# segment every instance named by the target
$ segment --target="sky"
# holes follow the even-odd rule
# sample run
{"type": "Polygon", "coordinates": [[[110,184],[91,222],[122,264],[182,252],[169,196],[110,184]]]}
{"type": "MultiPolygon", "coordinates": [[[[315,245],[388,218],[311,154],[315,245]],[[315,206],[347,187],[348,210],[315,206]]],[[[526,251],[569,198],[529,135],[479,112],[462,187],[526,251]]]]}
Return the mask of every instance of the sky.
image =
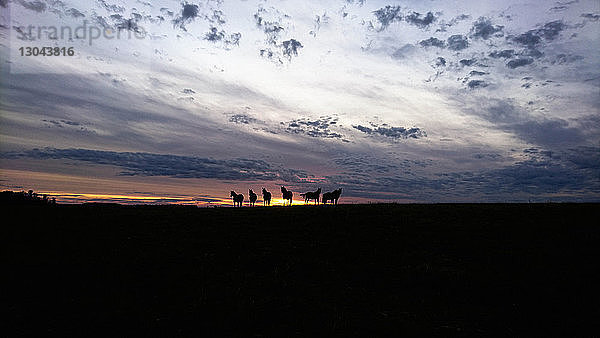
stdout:
{"type": "Polygon", "coordinates": [[[262,186],[273,193],[275,205],[281,203],[280,185],[293,191],[296,204],[302,204],[299,192],[343,188],[341,203],[393,202],[406,203],[468,202],[600,202],[600,3],[596,1],[389,1],[355,0],[322,1],[222,0],[215,1],[73,0],[0,0],[0,185],[3,190],[34,190],[55,196],[59,202],[178,203],[204,205],[230,204],[229,191],[234,190],[248,196],[248,188],[260,194],[262,186]],[[26,55],[28,48],[51,47],[62,55],[26,55]]]}

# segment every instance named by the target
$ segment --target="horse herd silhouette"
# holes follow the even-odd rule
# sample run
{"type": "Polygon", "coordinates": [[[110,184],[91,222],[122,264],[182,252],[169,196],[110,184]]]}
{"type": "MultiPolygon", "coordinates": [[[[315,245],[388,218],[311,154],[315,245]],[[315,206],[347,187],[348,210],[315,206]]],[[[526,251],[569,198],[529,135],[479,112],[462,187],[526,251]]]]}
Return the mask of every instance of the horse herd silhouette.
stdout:
{"type": "MultiPolygon", "coordinates": [[[[340,188],[330,192],[326,192],[322,194],[322,204],[327,204],[328,200],[333,204],[337,205],[340,196],[342,192],[342,188],[340,188]]],[[[322,191],[320,187],[317,191],[302,193],[300,194],[304,199],[305,204],[314,200],[315,204],[319,204],[322,191]]],[[[237,194],[233,189],[230,193],[230,197],[232,198],[234,207],[242,207],[242,203],[244,202],[244,194],[237,194]]],[[[283,186],[281,188],[282,198],[284,202],[284,205],[292,205],[292,199],[293,195],[292,191],[288,190],[283,186]]],[[[263,187],[262,190],[263,202],[263,206],[270,206],[271,202],[272,194],[263,187]]],[[[249,206],[255,206],[258,196],[252,189],[249,189],[249,206]]]]}

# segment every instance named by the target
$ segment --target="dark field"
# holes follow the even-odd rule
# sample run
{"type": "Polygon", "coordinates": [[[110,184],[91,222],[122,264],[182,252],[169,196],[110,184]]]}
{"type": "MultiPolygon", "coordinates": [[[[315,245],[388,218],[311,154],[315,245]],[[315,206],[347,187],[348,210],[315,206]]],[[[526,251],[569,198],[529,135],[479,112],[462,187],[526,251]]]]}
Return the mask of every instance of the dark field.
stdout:
{"type": "Polygon", "coordinates": [[[259,336],[313,336],[318,335],[371,336],[394,335],[563,336],[598,335],[600,232],[596,223],[600,215],[598,204],[554,204],[388,205],[345,205],[322,207],[295,207],[198,209],[187,207],[85,205],[73,206],[3,206],[3,214],[19,217],[1,225],[3,322],[1,330],[9,336],[50,334],[64,336],[156,334],[172,336],[193,334],[259,336]]]}

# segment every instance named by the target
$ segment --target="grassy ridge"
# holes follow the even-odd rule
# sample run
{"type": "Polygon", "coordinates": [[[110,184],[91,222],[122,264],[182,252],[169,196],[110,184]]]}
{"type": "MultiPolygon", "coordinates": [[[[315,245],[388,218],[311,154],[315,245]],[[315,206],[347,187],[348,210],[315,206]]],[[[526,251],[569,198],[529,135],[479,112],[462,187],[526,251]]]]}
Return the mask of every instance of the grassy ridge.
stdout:
{"type": "Polygon", "coordinates": [[[7,332],[75,334],[98,333],[122,334],[146,332],[172,334],[201,333],[226,333],[236,335],[314,335],[319,333],[351,335],[394,335],[401,333],[436,335],[569,335],[572,329],[590,333],[593,318],[600,314],[596,300],[600,230],[591,220],[599,218],[598,204],[467,204],[405,205],[376,205],[341,205],[334,207],[295,207],[198,209],[189,207],[84,205],[72,206],[12,206],[6,212],[20,216],[21,222],[2,225],[2,245],[6,263],[4,278],[8,285],[4,303],[8,305],[7,332]]]}

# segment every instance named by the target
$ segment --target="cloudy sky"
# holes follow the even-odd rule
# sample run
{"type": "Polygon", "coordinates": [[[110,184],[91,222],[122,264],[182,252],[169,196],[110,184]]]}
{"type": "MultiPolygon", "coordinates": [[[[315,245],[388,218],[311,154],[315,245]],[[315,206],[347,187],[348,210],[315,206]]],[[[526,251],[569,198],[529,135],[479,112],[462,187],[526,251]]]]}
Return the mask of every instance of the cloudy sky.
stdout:
{"type": "Polygon", "coordinates": [[[297,193],[322,187],[326,192],[343,186],[342,202],[392,201],[409,202],[600,201],[600,3],[596,1],[397,1],[349,0],[325,1],[219,0],[215,1],[73,0],[0,0],[1,99],[0,104],[0,164],[2,189],[32,189],[58,196],[59,201],[171,202],[204,204],[228,201],[229,191],[268,188],[278,198],[281,184],[297,193]],[[27,47],[72,47],[74,56],[24,56],[27,47]]]}

